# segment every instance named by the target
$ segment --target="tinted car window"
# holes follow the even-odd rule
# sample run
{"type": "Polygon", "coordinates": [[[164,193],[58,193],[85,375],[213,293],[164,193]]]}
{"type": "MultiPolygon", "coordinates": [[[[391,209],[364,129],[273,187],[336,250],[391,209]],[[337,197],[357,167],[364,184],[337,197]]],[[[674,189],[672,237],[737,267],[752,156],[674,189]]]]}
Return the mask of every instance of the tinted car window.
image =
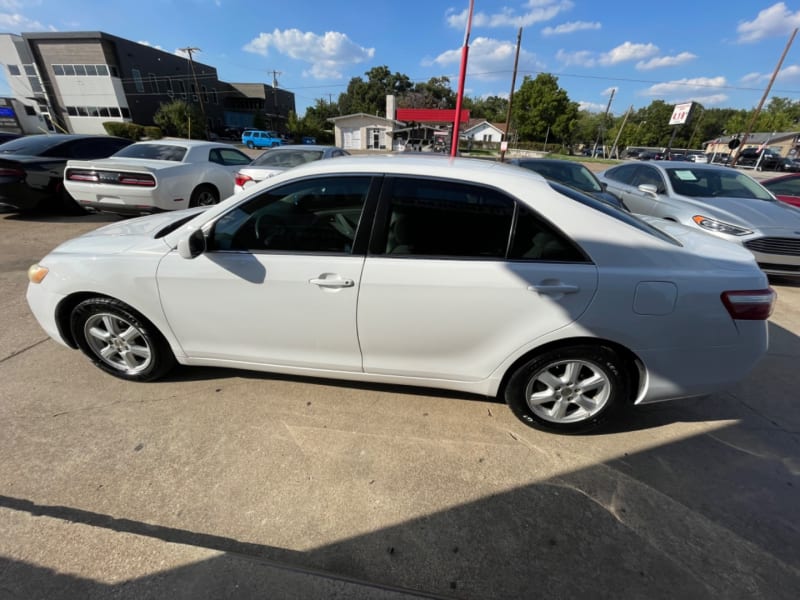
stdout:
{"type": "Polygon", "coordinates": [[[609,179],[630,185],[632,185],[632,180],[639,165],[620,165],[622,166],[611,168],[605,172],[605,176],[609,179]]]}
{"type": "Polygon", "coordinates": [[[87,159],[107,157],[132,143],[126,140],[111,138],[99,137],[74,141],[69,145],[68,156],[75,159],[87,159]]]}
{"type": "Polygon", "coordinates": [[[636,171],[632,180],[632,185],[636,186],[645,185],[655,185],[658,191],[663,191],[665,186],[663,178],[660,174],[657,169],[645,166],[639,166],[636,171]]]}
{"type": "Polygon", "coordinates": [[[7,142],[0,145],[0,153],[7,154],[33,155],[38,156],[50,149],[54,149],[67,141],[58,135],[32,135],[7,142]]]}
{"type": "Polygon", "coordinates": [[[508,255],[509,259],[537,260],[563,262],[587,262],[586,258],[581,250],[567,238],[546,223],[525,206],[520,204],[518,210],[512,243],[508,255]]]}
{"type": "Polygon", "coordinates": [[[307,162],[311,162],[322,159],[323,152],[319,150],[288,150],[275,149],[268,150],[253,160],[252,166],[264,166],[283,167],[290,168],[307,162]]]}
{"type": "Polygon", "coordinates": [[[217,221],[210,236],[211,248],[215,250],[250,251],[275,251],[349,254],[352,250],[362,211],[372,178],[364,176],[315,178],[296,182],[267,191],[238,206],[217,221]]]}
{"type": "Polygon", "coordinates": [[[385,254],[396,256],[431,256],[477,258],[505,258],[514,212],[514,200],[493,189],[448,181],[408,178],[394,178],[388,181],[389,204],[388,227],[385,248],[385,254]]]}
{"type": "Polygon", "coordinates": [[[210,150],[209,155],[209,161],[212,162],[228,166],[233,165],[247,165],[251,163],[251,158],[238,150],[225,148],[215,148],[210,150]]]}
{"type": "Polygon", "coordinates": [[[187,147],[153,143],[135,143],[117,152],[114,156],[118,157],[137,158],[161,160],[180,162],[182,161],[187,151],[187,147]]]}

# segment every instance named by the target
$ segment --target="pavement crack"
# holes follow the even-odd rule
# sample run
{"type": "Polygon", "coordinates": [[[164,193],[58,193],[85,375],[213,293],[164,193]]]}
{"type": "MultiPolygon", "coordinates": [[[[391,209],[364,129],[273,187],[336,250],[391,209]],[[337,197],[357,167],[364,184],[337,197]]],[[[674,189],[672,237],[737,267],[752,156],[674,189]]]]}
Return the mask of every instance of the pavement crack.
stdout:
{"type": "Polygon", "coordinates": [[[50,340],[50,337],[45,337],[21,349],[11,353],[11,354],[0,359],[0,364],[1,364],[11,359],[32,349],[50,340]]]}

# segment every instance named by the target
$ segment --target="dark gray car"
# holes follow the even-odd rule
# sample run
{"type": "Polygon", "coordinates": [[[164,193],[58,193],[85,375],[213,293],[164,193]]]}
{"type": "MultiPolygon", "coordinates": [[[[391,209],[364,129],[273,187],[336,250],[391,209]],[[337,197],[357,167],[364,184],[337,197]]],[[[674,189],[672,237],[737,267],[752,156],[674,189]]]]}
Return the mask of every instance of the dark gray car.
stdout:
{"type": "Polygon", "coordinates": [[[545,158],[516,158],[509,161],[510,163],[536,172],[548,179],[558,182],[576,189],[623,210],[628,210],[623,201],[617,196],[607,191],[605,184],[599,181],[589,169],[579,162],[565,160],[545,158]]]}

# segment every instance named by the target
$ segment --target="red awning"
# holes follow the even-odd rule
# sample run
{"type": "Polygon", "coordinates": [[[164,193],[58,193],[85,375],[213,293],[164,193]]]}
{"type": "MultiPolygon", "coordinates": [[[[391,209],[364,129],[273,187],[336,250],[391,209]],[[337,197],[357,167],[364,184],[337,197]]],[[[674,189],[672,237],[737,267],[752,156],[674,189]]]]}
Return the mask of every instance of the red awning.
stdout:
{"type": "MultiPolygon", "coordinates": [[[[407,122],[430,123],[453,123],[455,115],[455,109],[406,109],[398,108],[396,112],[396,120],[407,122]]],[[[467,123],[470,118],[470,111],[466,109],[462,109],[460,123],[467,123]]]]}

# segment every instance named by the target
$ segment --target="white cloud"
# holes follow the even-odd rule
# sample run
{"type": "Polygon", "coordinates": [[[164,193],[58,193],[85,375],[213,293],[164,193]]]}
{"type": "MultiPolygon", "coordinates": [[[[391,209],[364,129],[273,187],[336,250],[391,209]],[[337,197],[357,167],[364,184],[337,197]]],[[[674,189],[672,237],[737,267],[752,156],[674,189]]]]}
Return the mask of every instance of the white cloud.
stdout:
{"type": "MultiPolygon", "coordinates": [[[[776,77],[776,81],[784,83],[800,83],[800,65],[790,65],[781,69],[776,77]]],[[[740,78],[740,83],[747,85],[762,85],[769,81],[772,73],[764,73],[752,72],[740,78]]]]}
{"type": "Polygon", "coordinates": [[[640,92],[641,95],[662,99],[668,102],[695,101],[708,105],[717,105],[726,101],[728,97],[725,93],[716,90],[728,86],[725,76],[710,77],[703,77],[677,80],[656,84],[640,92]]]}
{"type": "MultiPolygon", "coordinates": [[[[516,43],[483,37],[478,37],[470,43],[468,67],[468,73],[473,77],[483,79],[507,78],[513,70],[516,50],[516,43]]],[[[462,50],[458,48],[444,52],[432,60],[423,61],[423,65],[427,66],[436,65],[443,67],[460,65],[462,50]]],[[[524,71],[538,70],[544,67],[533,54],[521,48],[519,59],[519,70],[524,71]]]]}
{"type": "Polygon", "coordinates": [[[153,48],[164,51],[163,50],[163,49],[160,45],[152,44],[148,41],[144,40],[139,40],[141,41],[137,41],[137,43],[153,48]]]}
{"type": "Polygon", "coordinates": [[[313,66],[305,73],[319,79],[330,78],[342,78],[342,67],[363,62],[373,57],[375,52],[375,48],[365,48],[355,43],[345,34],[337,32],[327,32],[323,35],[293,29],[281,30],[276,29],[271,33],[261,33],[242,48],[246,51],[267,56],[270,49],[291,58],[308,62],[313,66]]]}
{"type": "Polygon", "coordinates": [[[578,101],[579,110],[596,113],[604,112],[606,108],[606,103],[597,103],[586,101],[578,101]]]}
{"type": "MultiPolygon", "coordinates": [[[[472,24],[476,27],[524,27],[550,20],[562,12],[570,10],[575,4],[570,0],[529,0],[521,5],[519,12],[507,7],[502,8],[499,12],[492,14],[481,12],[474,13],[472,24]]],[[[449,9],[446,14],[446,21],[452,28],[465,29],[469,11],[466,9],[457,13],[453,9],[449,9]]]]}
{"type": "Polygon", "coordinates": [[[609,96],[613,93],[617,93],[619,89],[616,85],[611,87],[606,89],[601,92],[602,97],[603,96],[609,96]]]}
{"type": "Polygon", "coordinates": [[[581,51],[569,52],[559,49],[556,54],[556,59],[564,65],[567,66],[572,66],[593,67],[596,63],[595,53],[588,51],[581,51]]]}
{"type": "Polygon", "coordinates": [[[611,65],[634,60],[640,60],[648,58],[658,53],[658,47],[651,43],[645,44],[632,43],[627,41],[611,50],[601,55],[599,59],[599,63],[605,65],[611,65]]]}
{"type": "Polygon", "coordinates": [[[52,27],[47,27],[38,21],[30,19],[19,13],[0,13],[0,30],[4,30],[17,32],[30,31],[36,31],[48,29],[52,30],[52,27]]]}
{"type": "Polygon", "coordinates": [[[800,26],[800,10],[794,13],[789,10],[784,2],[779,2],[759,12],[755,20],[741,23],[736,27],[739,34],[738,43],[752,43],[766,38],[787,35],[796,28],[800,26]]]}
{"type": "Polygon", "coordinates": [[[674,56],[668,56],[656,57],[646,61],[641,61],[636,64],[636,68],[639,70],[649,70],[659,68],[677,66],[694,60],[697,56],[689,52],[683,52],[674,56]]]}
{"type": "Polygon", "coordinates": [[[658,53],[658,47],[651,43],[641,44],[626,42],[609,51],[601,54],[588,51],[581,51],[569,52],[559,49],[556,54],[557,60],[566,66],[574,65],[589,68],[597,66],[610,66],[623,62],[646,59],[658,53]]]}
{"type": "Polygon", "coordinates": [[[547,27],[543,29],[541,33],[546,36],[569,34],[579,31],[590,30],[598,30],[602,28],[601,23],[597,22],[576,21],[572,22],[568,22],[554,27],[547,27]]]}

